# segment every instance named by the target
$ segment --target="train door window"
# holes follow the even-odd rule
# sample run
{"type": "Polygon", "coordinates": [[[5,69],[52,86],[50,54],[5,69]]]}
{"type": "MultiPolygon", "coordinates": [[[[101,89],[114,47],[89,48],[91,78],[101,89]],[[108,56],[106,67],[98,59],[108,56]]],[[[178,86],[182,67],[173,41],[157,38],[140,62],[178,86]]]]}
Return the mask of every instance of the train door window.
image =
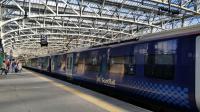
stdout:
{"type": "Polygon", "coordinates": [[[67,69],[72,69],[72,58],[71,57],[67,57],[67,69]]]}
{"type": "Polygon", "coordinates": [[[70,59],[71,58],[67,57],[67,69],[70,69],[70,59]]]}
{"type": "Polygon", "coordinates": [[[177,44],[176,40],[170,40],[168,41],[158,42],[155,44],[154,45],[154,52],[148,52],[148,54],[145,54],[145,59],[144,72],[145,76],[154,78],[158,78],[162,79],[171,80],[174,78],[175,72],[175,63],[176,65],[175,59],[177,44]]]}
{"type": "Polygon", "coordinates": [[[154,73],[154,68],[155,62],[154,64],[155,60],[155,55],[153,54],[145,54],[145,58],[144,71],[145,76],[152,77],[153,77],[154,73]]]}
{"type": "Polygon", "coordinates": [[[68,58],[70,59],[70,69],[72,69],[73,65],[73,58],[72,57],[68,58]]]}

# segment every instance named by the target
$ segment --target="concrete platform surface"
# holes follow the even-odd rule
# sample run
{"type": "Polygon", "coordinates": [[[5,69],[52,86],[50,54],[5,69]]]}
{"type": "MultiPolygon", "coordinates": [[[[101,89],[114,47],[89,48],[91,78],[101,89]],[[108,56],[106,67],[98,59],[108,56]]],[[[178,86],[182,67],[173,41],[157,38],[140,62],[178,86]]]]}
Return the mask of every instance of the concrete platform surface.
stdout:
{"type": "Polygon", "coordinates": [[[109,112],[107,111],[114,112],[150,112],[144,109],[110,97],[101,94],[81,87],[76,85],[75,85],[62,81],[36,73],[26,70],[21,73],[10,73],[6,76],[0,76],[0,112],[109,112]]]}

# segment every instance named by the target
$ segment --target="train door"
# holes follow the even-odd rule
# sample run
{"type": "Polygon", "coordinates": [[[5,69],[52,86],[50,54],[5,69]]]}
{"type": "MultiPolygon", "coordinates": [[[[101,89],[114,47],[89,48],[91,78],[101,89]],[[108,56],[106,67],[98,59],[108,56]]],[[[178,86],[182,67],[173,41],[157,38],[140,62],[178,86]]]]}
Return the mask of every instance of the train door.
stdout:
{"type": "Polygon", "coordinates": [[[108,50],[103,50],[100,55],[100,71],[99,76],[105,77],[104,76],[106,75],[107,71],[107,53],[106,55],[107,51],[108,50]]]}
{"type": "Polygon", "coordinates": [[[73,54],[67,54],[67,65],[66,70],[67,74],[66,72],[67,76],[72,77],[73,67],[73,54]]]}
{"type": "Polygon", "coordinates": [[[48,69],[47,67],[49,73],[50,71],[51,73],[51,56],[49,56],[48,59],[48,69]]]}

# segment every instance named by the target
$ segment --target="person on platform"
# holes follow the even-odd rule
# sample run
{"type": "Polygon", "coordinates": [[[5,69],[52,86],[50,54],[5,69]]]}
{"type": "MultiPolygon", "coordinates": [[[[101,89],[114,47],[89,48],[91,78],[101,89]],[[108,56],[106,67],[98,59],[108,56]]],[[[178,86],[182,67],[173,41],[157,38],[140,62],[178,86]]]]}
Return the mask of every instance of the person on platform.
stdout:
{"type": "Polygon", "coordinates": [[[22,63],[20,61],[18,64],[18,69],[20,73],[22,70],[22,63]]]}
{"type": "Polygon", "coordinates": [[[18,67],[18,63],[20,62],[16,61],[14,67],[15,74],[16,73],[19,71],[18,67]]]}
{"type": "Polygon", "coordinates": [[[3,62],[1,75],[3,75],[4,72],[6,76],[8,72],[7,67],[5,60],[3,62]]]}
{"type": "Polygon", "coordinates": [[[16,62],[14,60],[12,63],[12,72],[16,71],[15,70],[15,68],[14,68],[16,64],[16,62]]]}
{"type": "Polygon", "coordinates": [[[8,59],[5,61],[7,72],[9,72],[10,66],[10,61],[8,59]]]}

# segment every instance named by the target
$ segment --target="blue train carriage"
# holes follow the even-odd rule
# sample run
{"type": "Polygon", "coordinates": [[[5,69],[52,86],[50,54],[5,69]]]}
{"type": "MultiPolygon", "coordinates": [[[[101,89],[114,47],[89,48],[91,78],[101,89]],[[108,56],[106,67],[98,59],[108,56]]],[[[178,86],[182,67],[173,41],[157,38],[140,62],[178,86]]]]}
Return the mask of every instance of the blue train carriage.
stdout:
{"type": "Polygon", "coordinates": [[[73,77],[79,77],[81,81],[82,80],[94,82],[117,88],[125,89],[133,94],[133,96],[140,96],[145,98],[151,101],[159,102],[165,105],[169,105],[175,108],[180,108],[189,110],[196,111],[199,105],[200,100],[200,93],[198,79],[200,79],[199,64],[199,57],[194,55],[199,55],[198,44],[198,38],[196,38],[199,34],[200,27],[198,26],[188,28],[180,29],[173,31],[168,31],[160,33],[155,34],[147,35],[141,38],[149,37],[147,39],[143,39],[137,42],[128,42],[111,45],[107,45],[107,47],[91,48],[87,50],[81,51],[76,53],[76,58],[73,77]]]}
{"type": "MultiPolygon", "coordinates": [[[[179,29],[171,31],[167,31],[159,33],[142,36],[140,41],[132,41],[122,42],[115,44],[108,44],[104,46],[98,47],[93,47],[74,51],[66,54],[58,55],[51,56],[51,71],[60,74],[69,76],[82,81],[86,81],[103,85],[108,86],[131,93],[132,97],[134,98],[139,96],[148,100],[151,102],[157,102],[160,104],[171,106],[171,107],[184,109],[190,111],[198,111],[198,108],[200,108],[200,82],[198,81],[200,78],[200,37],[198,37],[200,34],[200,26],[194,26],[192,27],[179,29]]],[[[32,59],[31,67],[36,67],[41,64],[38,64],[40,59],[32,59]]]]}

